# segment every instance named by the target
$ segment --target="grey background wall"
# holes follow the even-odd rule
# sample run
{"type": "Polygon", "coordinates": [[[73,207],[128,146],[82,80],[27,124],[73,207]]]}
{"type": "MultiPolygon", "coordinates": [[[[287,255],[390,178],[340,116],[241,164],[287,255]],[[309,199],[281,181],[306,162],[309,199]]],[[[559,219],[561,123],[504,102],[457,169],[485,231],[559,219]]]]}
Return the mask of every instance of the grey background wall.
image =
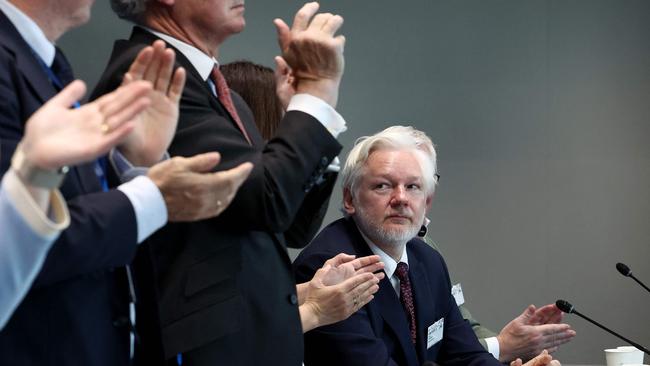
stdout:
{"type": "MultiPolygon", "coordinates": [[[[622,278],[613,267],[618,260],[628,263],[638,277],[650,283],[650,143],[650,0],[501,1],[471,0],[364,1],[323,0],[323,9],[345,15],[346,66],[339,107],[350,128],[341,138],[346,154],[355,138],[397,123],[410,124],[426,131],[438,145],[442,178],[430,215],[432,235],[440,244],[456,280],[462,283],[471,311],[496,331],[531,303],[542,305],[563,297],[573,302],[578,309],[643,344],[650,346],[650,296],[630,280],[622,278]]],[[[106,1],[97,1],[92,22],[68,35],[60,42],[81,77],[93,84],[104,66],[114,39],[127,36],[130,28],[111,13],[106,1]]],[[[248,1],[246,32],[231,39],[222,50],[222,61],[246,58],[270,65],[277,50],[271,19],[275,17],[291,18],[300,0],[248,1]]],[[[623,343],[576,317],[567,317],[580,336],[556,355],[566,363],[604,363],[602,349],[623,343]]],[[[336,190],[326,222],[336,218],[341,194],[336,190]]]]}

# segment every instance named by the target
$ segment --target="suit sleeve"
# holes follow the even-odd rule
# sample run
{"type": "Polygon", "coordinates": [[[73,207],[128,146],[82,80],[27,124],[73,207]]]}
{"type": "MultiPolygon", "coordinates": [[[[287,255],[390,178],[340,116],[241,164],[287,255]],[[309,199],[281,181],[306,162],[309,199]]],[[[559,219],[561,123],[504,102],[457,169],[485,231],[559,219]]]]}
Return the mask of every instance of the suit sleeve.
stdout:
{"type": "MultiPolygon", "coordinates": [[[[118,191],[85,194],[70,185],[76,178],[77,169],[71,169],[61,189],[66,199],[71,218],[70,226],[63,231],[48,253],[42,269],[34,283],[34,287],[45,285],[64,280],[78,275],[129,263],[133,256],[136,246],[136,225],[133,209],[125,195],[118,191]]],[[[22,73],[12,65],[12,58],[0,51],[0,175],[8,170],[13,153],[24,132],[24,124],[32,113],[40,104],[22,77],[22,73]]]]}
{"type": "MultiPolygon", "coordinates": [[[[213,221],[228,230],[286,232],[290,227],[305,198],[342,147],[325,127],[311,115],[298,111],[286,112],[274,138],[264,145],[255,126],[250,109],[236,93],[232,93],[234,104],[248,132],[257,143],[251,146],[234,124],[223,107],[219,104],[207,85],[184,57],[177,53],[177,64],[188,69],[188,76],[181,100],[179,121],[176,133],[169,149],[170,155],[190,157],[200,153],[219,151],[222,159],[215,170],[227,170],[247,161],[254,163],[254,168],[227,209],[213,221]]],[[[137,52],[146,45],[125,41],[118,41],[113,51],[112,60],[93,94],[93,98],[116,88],[137,52]]]]}

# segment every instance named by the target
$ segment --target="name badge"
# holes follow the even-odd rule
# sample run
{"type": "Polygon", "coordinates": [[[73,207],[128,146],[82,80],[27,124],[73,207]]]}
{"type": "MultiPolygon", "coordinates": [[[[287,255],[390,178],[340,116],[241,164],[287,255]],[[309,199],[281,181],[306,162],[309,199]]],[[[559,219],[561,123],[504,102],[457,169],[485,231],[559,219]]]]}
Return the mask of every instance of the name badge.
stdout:
{"type": "Polygon", "coordinates": [[[465,301],[464,298],[463,291],[460,283],[454,285],[451,290],[451,293],[455,299],[457,306],[459,306],[463,305],[465,301]]]}
{"type": "Polygon", "coordinates": [[[431,348],[434,345],[443,339],[444,318],[441,318],[433,324],[428,328],[427,343],[427,349],[431,348]]]}

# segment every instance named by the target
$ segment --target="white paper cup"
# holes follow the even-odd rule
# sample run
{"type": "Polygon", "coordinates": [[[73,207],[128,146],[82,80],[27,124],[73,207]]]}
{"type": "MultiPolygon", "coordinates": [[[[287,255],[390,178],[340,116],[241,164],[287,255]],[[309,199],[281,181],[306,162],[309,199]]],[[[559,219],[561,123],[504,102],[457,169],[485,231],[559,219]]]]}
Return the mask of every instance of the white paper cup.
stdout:
{"type": "Polygon", "coordinates": [[[607,366],[619,366],[631,364],[643,364],[643,352],[634,347],[628,346],[622,346],[615,349],[605,349],[606,362],[607,366]]]}

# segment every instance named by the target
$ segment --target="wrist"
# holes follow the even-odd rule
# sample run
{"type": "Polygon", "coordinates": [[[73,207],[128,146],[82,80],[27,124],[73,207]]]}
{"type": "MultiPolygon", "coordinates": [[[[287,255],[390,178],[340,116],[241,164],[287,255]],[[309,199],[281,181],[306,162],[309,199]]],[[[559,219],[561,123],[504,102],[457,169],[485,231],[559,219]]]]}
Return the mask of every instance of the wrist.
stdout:
{"type": "Polygon", "coordinates": [[[340,83],[340,79],[335,80],[333,79],[297,79],[296,84],[296,94],[301,93],[309,94],[313,96],[321,99],[334,108],[336,107],[338,99],[338,92],[340,83]]]}
{"type": "Polygon", "coordinates": [[[12,168],[23,183],[29,186],[48,189],[58,188],[62,183],[65,176],[68,170],[68,166],[63,166],[57,169],[42,168],[42,163],[32,160],[33,158],[26,147],[21,142],[16,149],[12,158],[11,165],[12,168]]]}
{"type": "Polygon", "coordinates": [[[311,302],[306,302],[299,306],[299,311],[303,332],[303,334],[319,326],[319,321],[316,309],[311,302]]]}

